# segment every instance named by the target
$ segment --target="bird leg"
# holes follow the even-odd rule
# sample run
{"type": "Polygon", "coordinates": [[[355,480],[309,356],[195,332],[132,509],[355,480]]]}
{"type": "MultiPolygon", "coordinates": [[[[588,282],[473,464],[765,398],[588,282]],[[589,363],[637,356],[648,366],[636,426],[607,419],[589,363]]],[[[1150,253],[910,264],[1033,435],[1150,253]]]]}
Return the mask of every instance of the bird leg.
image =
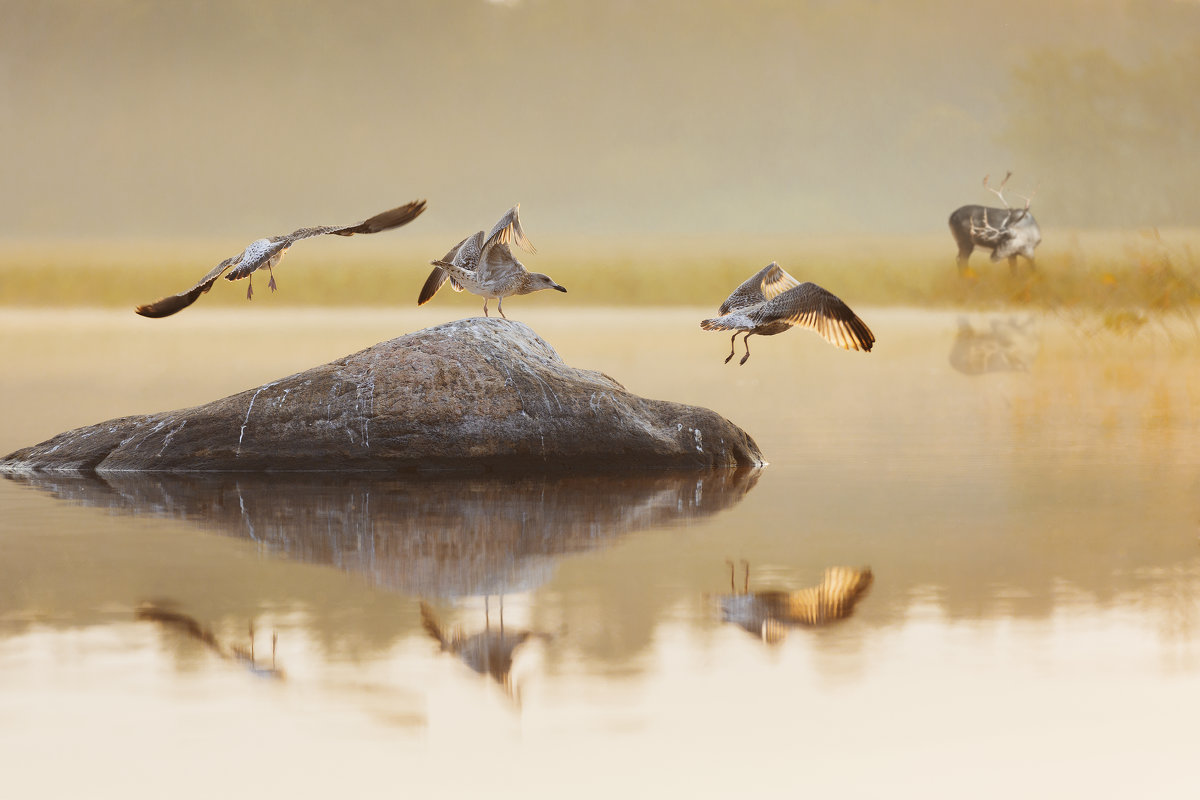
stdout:
{"type": "Polygon", "coordinates": [[[498,298],[498,310],[503,318],[507,319],[506,315],[502,312],[502,298],[498,298]]]}
{"type": "Polygon", "coordinates": [[[730,569],[731,574],[730,577],[731,593],[735,595],[737,594],[734,580],[735,572],[735,566],[733,560],[729,558],[726,558],[726,562],[730,569]]]}
{"type": "Polygon", "coordinates": [[[268,270],[270,275],[270,279],[268,285],[272,292],[276,291],[277,287],[276,282],[273,275],[273,271],[272,267],[268,264],[268,270]]]}
{"type": "Polygon", "coordinates": [[[753,334],[748,332],[744,338],[743,342],[745,346],[746,350],[745,354],[739,362],[739,365],[743,365],[747,361],[750,356],[748,346],[748,337],[753,334]]]}
{"type": "Polygon", "coordinates": [[[727,364],[733,357],[735,353],[735,343],[736,337],[740,331],[736,331],[731,338],[731,352],[724,362],[727,364]]]}
{"type": "Polygon", "coordinates": [[[248,281],[247,300],[251,300],[253,295],[252,276],[249,276],[248,281]]]}
{"type": "Polygon", "coordinates": [[[748,584],[749,562],[745,559],[741,559],[742,563],[744,566],[744,575],[743,594],[748,594],[748,584]]]}
{"type": "Polygon", "coordinates": [[[483,309],[485,314],[485,318],[489,316],[487,307],[488,299],[486,298],[485,297],[483,305],[483,309]]]}

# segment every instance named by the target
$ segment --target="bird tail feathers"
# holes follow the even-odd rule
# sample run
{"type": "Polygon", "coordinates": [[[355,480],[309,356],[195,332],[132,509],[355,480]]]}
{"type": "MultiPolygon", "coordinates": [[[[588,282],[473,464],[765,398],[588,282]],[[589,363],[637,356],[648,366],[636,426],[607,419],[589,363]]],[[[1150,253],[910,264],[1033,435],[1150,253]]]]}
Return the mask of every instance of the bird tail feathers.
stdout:
{"type": "Polygon", "coordinates": [[[702,320],[699,325],[704,330],[725,330],[742,329],[746,326],[738,325],[737,321],[728,316],[720,317],[702,320]]]}

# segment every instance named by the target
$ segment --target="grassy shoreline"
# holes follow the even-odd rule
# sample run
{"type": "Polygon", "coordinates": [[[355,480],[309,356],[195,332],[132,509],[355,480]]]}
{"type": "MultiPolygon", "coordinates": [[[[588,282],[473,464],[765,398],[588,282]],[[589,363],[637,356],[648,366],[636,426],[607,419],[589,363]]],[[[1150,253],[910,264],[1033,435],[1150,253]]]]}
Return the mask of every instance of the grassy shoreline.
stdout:
{"type": "MultiPolygon", "coordinates": [[[[578,237],[539,240],[539,254],[522,258],[531,270],[547,272],[569,289],[568,302],[590,306],[716,306],[739,283],[767,262],[775,259],[799,279],[820,283],[853,305],[975,309],[1012,308],[1194,313],[1200,301],[1200,228],[1168,232],[1146,231],[1078,232],[1057,236],[1040,247],[1036,272],[1022,261],[1013,276],[1005,262],[991,263],[985,253],[976,252],[967,275],[960,276],[954,266],[954,246],[948,235],[840,237],[641,237],[619,240],[578,237]]],[[[188,287],[232,250],[229,242],[156,242],[35,244],[0,242],[0,307],[121,307],[135,305],[188,287]]],[[[256,281],[255,301],[275,307],[390,307],[412,305],[428,271],[427,262],[445,249],[439,239],[411,237],[403,240],[305,243],[288,255],[277,272],[280,291],[271,295],[264,280],[256,281]]],[[[209,307],[245,305],[245,282],[230,285],[222,281],[201,301],[209,307]]],[[[475,307],[478,298],[444,291],[431,302],[475,307]]]]}

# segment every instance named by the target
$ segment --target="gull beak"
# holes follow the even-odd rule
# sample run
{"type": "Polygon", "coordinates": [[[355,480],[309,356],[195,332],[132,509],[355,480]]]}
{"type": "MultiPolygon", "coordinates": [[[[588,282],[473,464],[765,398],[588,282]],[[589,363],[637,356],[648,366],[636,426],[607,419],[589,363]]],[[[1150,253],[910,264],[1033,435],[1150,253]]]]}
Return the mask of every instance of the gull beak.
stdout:
{"type": "Polygon", "coordinates": [[[552,287],[556,290],[561,292],[566,293],[567,291],[563,286],[556,284],[552,287]]]}

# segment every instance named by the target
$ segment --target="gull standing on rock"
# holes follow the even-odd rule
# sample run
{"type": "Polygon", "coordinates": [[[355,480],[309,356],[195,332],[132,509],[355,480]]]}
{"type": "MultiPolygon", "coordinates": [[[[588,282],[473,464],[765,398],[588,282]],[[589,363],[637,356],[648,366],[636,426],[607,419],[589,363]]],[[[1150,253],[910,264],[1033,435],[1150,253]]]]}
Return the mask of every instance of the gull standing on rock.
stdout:
{"type": "Polygon", "coordinates": [[[484,298],[483,311],[488,316],[487,304],[489,299],[498,299],[497,308],[503,318],[507,319],[502,310],[502,299],[511,295],[522,295],[545,289],[553,289],[566,293],[566,289],[543,273],[530,273],[513,255],[508,245],[512,241],[531,254],[537,252],[525,235],[520,223],[518,203],[512,207],[496,224],[485,239],[483,230],[468,237],[453,248],[442,259],[429,262],[434,266],[418,297],[418,305],[422,305],[430,300],[448,279],[456,292],[467,290],[484,298]]]}
{"type": "Polygon", "coordinates": [[[810,282],[801,283],[773,262],[736,288],[720,307],[718,317],[704,320],[699,324],[703,330],[733,330],[730,355],[725,359],[725,364],[734,357],[736,336],[744,331],[746,352],[738,364],[743,364],[749,359],[748,340],[749,335],[775,335],[797,325],[813,330],[829,342],[844,349],[870,351],[876,338],[862,320],[840,299],[820,286],[810,282]]]}
{"type": "Polygon", "coordinates": [[[290,234],[258,239],[246,247],[239,255],[223,260],[190,289],[135,308],[137,314],[152,318],[159,318],[171,315],[191,305],[203,294],[208,292],[219,277],[228,270],[232,270],[224,277],[231,281],[250,277],[246,299],[253,298],[252,274],[262,268],[267,268],[271,275],[268,285],[273,292],[276,288],[272,267],[278,264],[289,247],[299,240],[326,234],[345,236],[376,233],[405,225],[423,212],[426,204],[422,199],[378,214],[360,223],[340,226],[303,227],[290,234]]]}

